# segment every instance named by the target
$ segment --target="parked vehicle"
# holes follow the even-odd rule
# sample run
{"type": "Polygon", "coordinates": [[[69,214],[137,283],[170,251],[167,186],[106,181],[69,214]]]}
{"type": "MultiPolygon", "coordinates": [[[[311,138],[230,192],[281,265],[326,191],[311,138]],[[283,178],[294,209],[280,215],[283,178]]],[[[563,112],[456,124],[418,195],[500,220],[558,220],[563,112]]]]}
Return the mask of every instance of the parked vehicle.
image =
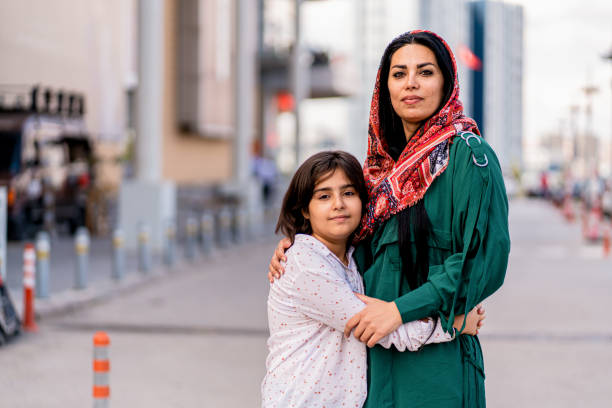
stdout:
{"type": "Polygon", "coordinates": [[[30,106],[25,108],[19,104],[7,106],[4,101],[11,98],[3,97],[0,107],[0,185],[7,187],[8,210],[7,215],[9,239],[21,239],[32,236],[36,231],[44,227],[52,228],[56,223],[67,223],[70,231],[74,232],[78,226],[84,225],[87,194],[91,183],[93,158],[91,141],[85,131],[82,100],[78,109],[75,105],[76,97],[71,95],[67,104],[63,95],[59,93],[56,98],[55,107],[51,108],[52,96],[50,91],[45,92],[46,107],[38,108],[38,89],[34,88],[30,93],[30,106]]]}

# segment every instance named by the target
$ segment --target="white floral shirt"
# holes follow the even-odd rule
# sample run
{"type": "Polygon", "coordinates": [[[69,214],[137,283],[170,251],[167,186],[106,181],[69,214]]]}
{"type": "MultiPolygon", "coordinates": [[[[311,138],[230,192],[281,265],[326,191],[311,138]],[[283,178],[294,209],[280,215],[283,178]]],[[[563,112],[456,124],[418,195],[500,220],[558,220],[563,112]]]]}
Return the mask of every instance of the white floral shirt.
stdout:
{"type": "MultiPolygon", "coordinates": [[[[267,373],[262,384],[262,407],[362,407],[367,395],[367,375],[366,346],[352,336],[344,337],[343,332],[346,322],[365,307],[364,303],[355,296],[353,292],[364,294],[363,282],[352,256],[353,248],[349,249],[347,256],[349,263],[347,267],[325,245],[312,236],[298,234],[292,247],[286,252],[287,260],[283,277],[271,284],[268,301],[268,313],[270,336],[268,342],[269,354],[266,361],[267,373]]],[[[423,344],[450,341],[453,337],[442,330],[439,319],[434,328],[434,320],[409,322],[403,325],[378,343],[386,348],[395,347],[401,351],[417,351],[423,344]]]]}

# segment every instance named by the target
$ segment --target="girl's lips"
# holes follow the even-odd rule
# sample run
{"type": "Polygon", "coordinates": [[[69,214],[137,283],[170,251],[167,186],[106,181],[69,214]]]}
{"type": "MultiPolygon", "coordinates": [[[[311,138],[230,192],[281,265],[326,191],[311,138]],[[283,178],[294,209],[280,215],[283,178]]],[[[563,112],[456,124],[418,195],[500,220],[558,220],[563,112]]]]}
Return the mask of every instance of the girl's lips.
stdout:
{"type": "Polygon", "coordinates": [[[331,220],[338,221],[343,221],[349,218],[348,216],[338,216],[336,217],[332,217],[331,220]]]}

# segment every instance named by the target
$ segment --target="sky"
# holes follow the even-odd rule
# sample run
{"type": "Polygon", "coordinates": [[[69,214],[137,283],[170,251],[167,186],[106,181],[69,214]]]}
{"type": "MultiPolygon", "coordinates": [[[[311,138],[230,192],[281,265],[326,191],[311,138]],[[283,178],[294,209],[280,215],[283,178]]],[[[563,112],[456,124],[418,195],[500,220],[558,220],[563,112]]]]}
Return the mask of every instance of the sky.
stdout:
{"type": "MultiPolygon", "coordinates": [[[[580,130],[585,128],[584,112],[585,98],[582,88],[587,84],[596,86],[599,90],[593,99],[593,129],[601,140],[612,140],[612,61],[603,59],[602,55],[612,50],[612,0],[512,0],[505,3],[520,4],[524,9],[524,120],[523,124],[525,153],[527,157],[538,153],[533,147],[541,136],[563,128],[567,129],[570,106],[577,105],[581,108],[577,124],[580,130]]],[[[311,43],[342,53],[348,52],[354,45],[352,37],[355,23],[351,21],[352,6],[351,0],[330,0],[323,2],[312,2],[304,10],[304,18],[318,16],[307,21],[304,26],[308,32],[306,36],[311,43]]],[[[399,10],[405,7],[406,0],[396,0],[399,10]]],[[[395,0],[385,0],[391,3],[395,0]]]]}
{"type": "Polygon", "coordinates": [[[612,60],[603,60],[602,55],[612,51],[612,1],[606,0],[558,1],[550,0],[521,0],[512,2],[523,5],[525,21],[524,112],[524,140],[527,147],[541,135],[569,125],[569,109],[573,104],[581,107],[578,125],[581,130],[585,128],[584,112],[585,98],[582,88],[588,84],[598,87],[599,91],[593,98],[593,130],[599,138],[605,140],[612,138],[612,98],[611,94],[612,80],[612,60]]]}

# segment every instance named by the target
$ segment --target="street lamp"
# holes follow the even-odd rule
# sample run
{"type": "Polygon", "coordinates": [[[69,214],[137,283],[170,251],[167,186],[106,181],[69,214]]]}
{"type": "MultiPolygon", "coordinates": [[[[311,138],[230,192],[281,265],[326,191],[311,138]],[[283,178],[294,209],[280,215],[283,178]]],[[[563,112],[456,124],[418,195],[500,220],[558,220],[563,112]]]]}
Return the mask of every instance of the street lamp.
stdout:
{"type": "Polygon", "coordinates": [[[586,169],[588,159],[594,159],[594,169],[598,174],[598,151],[597,140],[593,134],[592,129],[592,95],[598,91],[598,88],[592,85],[587,85],[581,89],[585,94],[587,99],[585,112],[586,116],[586,126],[585,133],[583,137],[585,142],[583,144],[585,151],[584,157],[585,161],[585,167],[586,169]],[[594,143],[594,147],[590,145],[594,143]]]}

